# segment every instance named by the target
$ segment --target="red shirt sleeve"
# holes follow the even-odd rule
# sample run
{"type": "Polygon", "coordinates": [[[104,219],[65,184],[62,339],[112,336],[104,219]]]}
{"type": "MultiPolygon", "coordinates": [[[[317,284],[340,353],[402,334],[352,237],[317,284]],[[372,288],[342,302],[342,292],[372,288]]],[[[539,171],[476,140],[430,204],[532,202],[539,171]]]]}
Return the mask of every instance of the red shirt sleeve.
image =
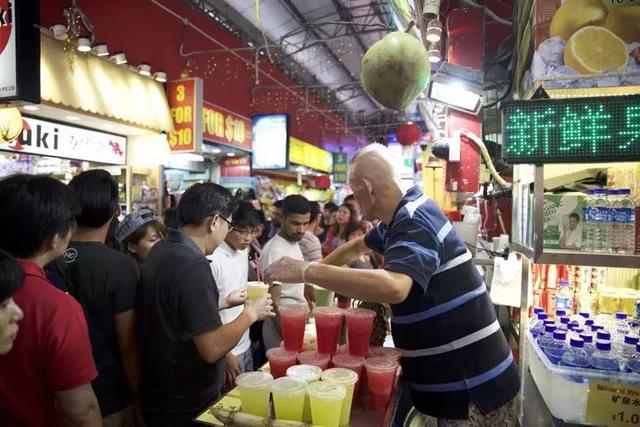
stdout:
{"type": "Polygon", "coordinates": [[[88,383],[97,378],[98,374],[92,354],[92,349],[85,317],[81,307],[73,298],[67,295],[63,295],[59,307],[50,323],[48,338],[49,357],[46,374],[48,382],[53,390],[59,391],[72,389],[88,383]]]}

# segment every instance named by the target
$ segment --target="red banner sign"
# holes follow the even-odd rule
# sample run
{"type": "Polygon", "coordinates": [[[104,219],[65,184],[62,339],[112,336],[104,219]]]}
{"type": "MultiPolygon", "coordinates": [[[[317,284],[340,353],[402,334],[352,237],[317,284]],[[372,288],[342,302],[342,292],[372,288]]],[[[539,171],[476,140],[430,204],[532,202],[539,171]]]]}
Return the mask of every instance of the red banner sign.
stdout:
{"type": "Polygon", "coordinates": [[[242,157],[226,158],[221,162],[221,177],[246,177],[250,176],[250,165],[249,156],[242,157]]]}
{"type": "Polygon", "coordinates": [[[171,152],[191,152],[198,151],[199,143],[202,141],[201,134],[202,125],[199,119],[201,117],[202,95],[202,82],[198,79],[182,79],[169,82],[167,86],[169,99],[170,111],[173,118],[175,131],[170,133],[168,138],[171,152]]]}
{"type": "Polygon", "coordinates": [[[240,148],[248,151],[252,151],[252,121],[246,118],[230,112],[228,110],[206,101],[203,104],[203,139],[210,141],[220,143],[240,148]]]}

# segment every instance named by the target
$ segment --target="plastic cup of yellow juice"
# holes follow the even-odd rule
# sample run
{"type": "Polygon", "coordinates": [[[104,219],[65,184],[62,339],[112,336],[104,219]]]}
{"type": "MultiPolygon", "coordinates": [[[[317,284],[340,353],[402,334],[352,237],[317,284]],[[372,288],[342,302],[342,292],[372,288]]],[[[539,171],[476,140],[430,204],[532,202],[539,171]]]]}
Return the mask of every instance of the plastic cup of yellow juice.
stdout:
{"type": "Polygon", "coordinates": [[[271,391],[273,398],[275,413],[275,418],[279,420],[285,420],[301,422],[305,400],[307,383],[304,381],[283,377],[274,381],[271,385],[271,391]]]}
{"type": "MultiPolygon", "coordinates": [[[[319,367],[310,365],[297,365],[286,369],[287,377],[303,381],[309,384],[319,381],[322,373],[322,371],[319,367]]],[[[302,421],[308,423],[312,422],[310,400],[307,394],[305,401],[303,410],[302,421]]]]}
{"type": "Polygon", "coordinates": [[[261,282],[256,281],[252,281],[247,283],[247,299],[251,300],[255,300],[267,295],[269,286],[261,282]]]}
{"type": "Polygon", "coordinates": [[[309,397],[311,406],[313,424],[325,427],[339,427],[340,425],[343,402],[346,396],[346,388],[344,385],[330,382],[321,381],[310,384],[307,388],[307,393],[309,397]]]}
{"type": "Polygon", "coordinates": [[[242,411],[249,414],[264,417],[268,417],[269,413],[269,409],[270,387],[273,382],[273,375],[263,372],[248,372],[238,376],[236,380],[236,385],[238,386],[240,397],[242,404],[242,411]]]}
{"type": "Polygon", "coordinates": [[[341,427],[349,425],[355,385],[358,381],[359,378],[357,373],[350,369],[338,368],[333,368],[324,371],[321,377],[322,381],[339,384],[345,386],[346,392],[341,411],[340,424],[341,427]]]}

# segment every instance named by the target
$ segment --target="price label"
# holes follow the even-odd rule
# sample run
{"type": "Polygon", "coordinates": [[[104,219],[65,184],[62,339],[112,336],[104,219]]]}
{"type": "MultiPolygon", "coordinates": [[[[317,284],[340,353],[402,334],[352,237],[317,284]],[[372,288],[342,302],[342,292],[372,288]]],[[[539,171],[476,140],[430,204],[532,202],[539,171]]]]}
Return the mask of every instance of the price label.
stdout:
{"type": "Polygon", "coordinates": [[[626,384],[614,383],[595,381],[590,381],[587,402],[586,420],[591,423],[601,425],[606,425],[611,427],[640,425],[640,387],[626,384]]]}

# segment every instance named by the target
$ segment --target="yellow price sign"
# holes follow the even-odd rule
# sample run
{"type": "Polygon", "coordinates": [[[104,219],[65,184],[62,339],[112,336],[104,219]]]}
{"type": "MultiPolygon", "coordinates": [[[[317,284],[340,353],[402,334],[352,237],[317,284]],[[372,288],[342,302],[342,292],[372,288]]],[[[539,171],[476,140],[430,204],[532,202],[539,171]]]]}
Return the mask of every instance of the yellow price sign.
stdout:
{"type": "Polygon", "coordinates": [[[587,401],[586,420],[591,423],[613,427],[640,425],[640,386],[626,384],[595,381],[590,381],[587,401]]]}

